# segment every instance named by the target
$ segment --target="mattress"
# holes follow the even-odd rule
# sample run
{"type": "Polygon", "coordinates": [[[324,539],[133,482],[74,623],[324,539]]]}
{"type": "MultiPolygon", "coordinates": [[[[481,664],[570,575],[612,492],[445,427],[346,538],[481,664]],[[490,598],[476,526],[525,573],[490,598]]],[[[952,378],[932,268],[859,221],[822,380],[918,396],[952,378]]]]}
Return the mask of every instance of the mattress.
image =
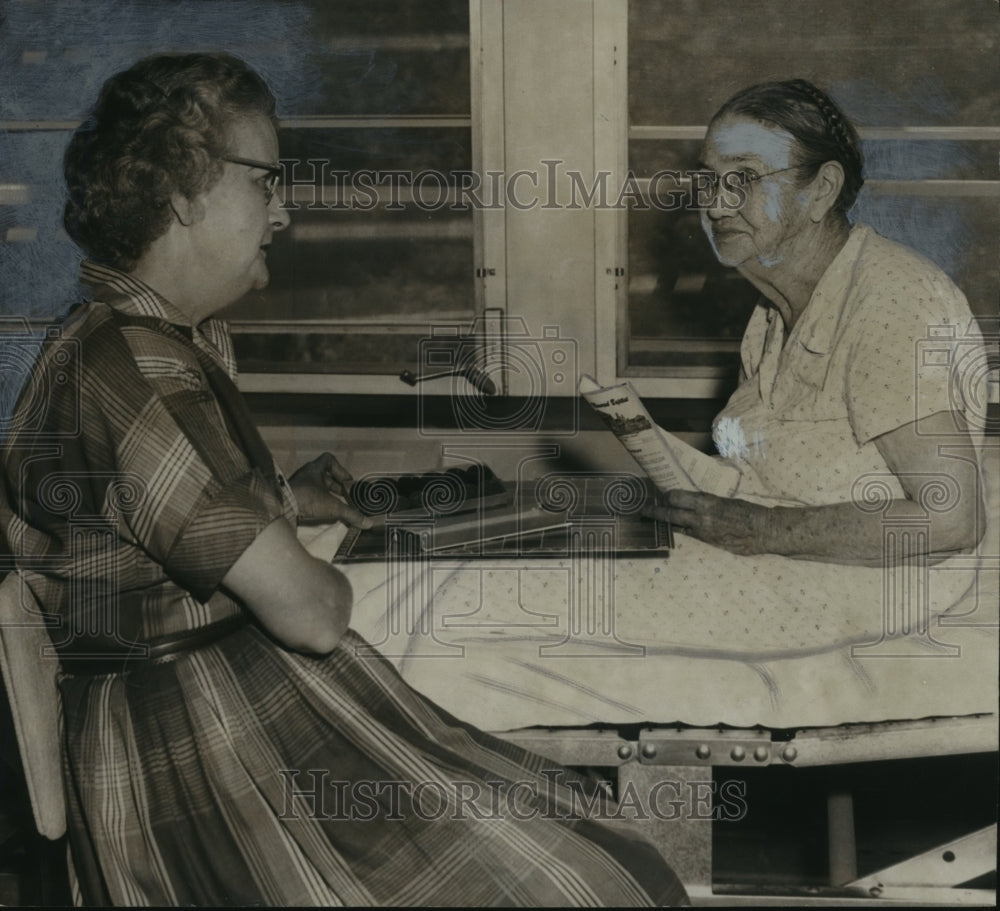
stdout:
{"type": "MultiPolygon", "coordinates": [[[[544,602],[536,601],[534,586],[514,577],[502,583],[494,578],[489,605],[517,604],[519,610],[504,618],[481,602],[436,603],[436,610],[415,615],[386,610],[384,598],[395,587],[351,574],[356,593],[366,589],[356,603],[354,627],[395,664],[406,681],[452,714],[486,729],[500,731],[532,726],[581,726],[595,724],[675,723],[788,728],[995,712],[997,703],[997,636],[995,594],[982,587],[946,615],[935,617],[925,631],[885,638],[877,636],[802,653],[738,654],[706,647],[672,650],[569,634],[564,625],[545,625],[544,602]],[[538,611],[533,625],[529,611],[538,611]]],[[[440,587],[433,578],[449,571],[440,567],[409,574],[407,595],[395,586],[397,597],[412,598],[415,589],[440,587]]]]}
{"type": "MultiPolygon", "coordinates": [[[[996,712],[1000,543],[993,521],[976,554],[960,555],[934,567],[854,568],[774,557],[736,557],[681,535],[670,555],[636,558],[591,553],[575,559],[442,559],[343,565],[356,594],[352,626],[397,668],[410,684],[451,713],[484,729],[501,731],[533,726],[660,724],[802,727],[996,712]],[[750,610],[740,602],[742,575],[766,578],[763,601],[750,610]]],[[[308,546],[318,555],[335,553],[339,536],[332,530],[309,533],[308,546]]],[[[992,517],[1000,513],[995,482],[986,497],[992,517]]]]}

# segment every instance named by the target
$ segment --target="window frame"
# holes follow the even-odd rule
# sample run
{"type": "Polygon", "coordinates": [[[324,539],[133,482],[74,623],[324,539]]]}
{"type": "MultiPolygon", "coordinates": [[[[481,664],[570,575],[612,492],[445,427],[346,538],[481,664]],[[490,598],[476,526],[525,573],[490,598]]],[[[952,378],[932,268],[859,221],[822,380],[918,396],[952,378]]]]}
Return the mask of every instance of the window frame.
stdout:
{"type": "MultiPolygon", "coordinates": [[[[279,118],[278,131],[421,128],[468,129],[472,156],[471,167],[476,173],[503,168],[502,115],[502,74],[503,51],[500,37],[502,16],[500,5],[486,0],[467,0],[469,13],[470,98],[468,116],[438,113],[371,116],[312,114],[279,118]]],[[[432,325],[446,325],[463,334],[481,322],[489,307],[503,306],[505,291],[505,246],[503,240],[503,213],[471,207],[472,256],[467,264],[469,271],[470,314],[453,318],[381,316],[310,319],[283,318],[276,312],[245,317],[225,314],[235,336],[258,333],[305,334],[312,332],[335,333],[407,334],[419,339],[430,335],[432,325]],[[488,261],[490,282],[484,280],[488,261]]],[[[251,393],[406,394],[412,391],[393,373],[314,373],[273,371],[259,372],[250,369],[240,374],[240,388],[251,393]]],[[[0,130],[14,134],[65,132],[67,138],[81,123],[79,119],[46,118],[0,120],[0,130]]],[[[31,182],[0,182],[0,206],[28,209],[36,191],[31,182]]],[[[15,227],[4,230],[1,243],[36,243],[40,232],[36,226],[15,227]]],[[[39,331],[51,323],[53,316],[6,314],[30,330],[39,331]]],[[[312,188],[296,181],[289,188],[292,203],[311,203],[312,188]]],[[[404,199],[410,188],[402,187],[399,198],[404,199]]],[[[336,193],[332,185],[324,187],[327,194],[336,193]]],[[[419,353],[414,341],[413,361],[419,353]]]]}

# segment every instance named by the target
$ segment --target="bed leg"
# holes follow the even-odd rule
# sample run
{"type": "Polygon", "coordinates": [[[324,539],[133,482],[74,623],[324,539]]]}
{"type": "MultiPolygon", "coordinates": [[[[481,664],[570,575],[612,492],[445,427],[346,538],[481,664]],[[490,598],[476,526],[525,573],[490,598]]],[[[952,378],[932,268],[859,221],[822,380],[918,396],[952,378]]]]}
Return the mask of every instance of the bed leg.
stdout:
{"type": "Polygon", "coordinates": [[[853,798],[850,790],[834,790],[827,797],[828,846],[829,876],[830,885],[837,886],[851,882],[857,878],[857,861],[853,805],[853,798]]]}
{"type": "Polygon", "coordinates": [[[686,887],[695,886],[712,887],[712,840],[713,792],[711,769],[704,767],[657,765],[629,762],[619,767],[619,784],[618,793],[620,804],[644,807],[642,814],[625,813],[625,818],[634,818],[643,833],[660,851],[686,887]]]}

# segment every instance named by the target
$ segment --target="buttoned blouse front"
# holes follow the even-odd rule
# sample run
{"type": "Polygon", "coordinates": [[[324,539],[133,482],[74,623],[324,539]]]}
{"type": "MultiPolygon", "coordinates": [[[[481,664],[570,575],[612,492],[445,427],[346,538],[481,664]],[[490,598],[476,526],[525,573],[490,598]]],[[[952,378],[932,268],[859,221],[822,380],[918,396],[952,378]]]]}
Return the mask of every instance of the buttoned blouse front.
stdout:
{"type": "Polygon", "coordinates": [[[787,337],[783,321],[775,309],[761,305],[754,311],[741,345],[741,383],[712,426],[719,454],[737,464],[743,475],[736,496],[770,504],[817,505],[860,500],[876,489],[894,498],[905,494],[873,441],[881,435],[940,411],[965,410],[961,381],[955,372],[982,352],[982,338],[963,294],[938,268],[910,250],[884,238],[867,226],[857,225],[821,279],[800,318],[787,337]]]}

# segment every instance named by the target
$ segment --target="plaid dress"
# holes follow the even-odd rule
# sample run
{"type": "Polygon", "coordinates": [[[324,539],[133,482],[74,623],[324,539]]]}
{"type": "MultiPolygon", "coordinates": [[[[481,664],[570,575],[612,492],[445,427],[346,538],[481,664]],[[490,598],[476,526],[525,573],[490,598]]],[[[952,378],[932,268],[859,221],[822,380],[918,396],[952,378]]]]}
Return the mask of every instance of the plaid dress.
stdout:
{"type": "MultiPolygon", "coordinates": [[[[588,819],[601,793],[590,781],[451,718],[412,689],[353,632],[328,657],[316,658],[285,650],[252,623],[206,646],[109,674],[61,678],[70,841],[75,869],[86,904],[147,905],[639,905],[684,903],[684,890],[657,851],[621,828],[588,819]]],[[[219,587],[223,576],[263,527],[280,516],[294,521],[296,503],[271,457],[263,465],[251,450],[262,447],[243,404],[223,406],[210,377],[217,370],[235,379],[235,365],[226,325],[213,319],[192,330],[173,306],[134,278],[104,267],[84,264],[96,300],[73,311],[59,329],[51,331],[21,400],[5,446],[3,524],[22,572],[44,609],[62,620],[52,636],[61,655],[114,659],[158,639],[238,616],[245,610],[219,587]]]]}

